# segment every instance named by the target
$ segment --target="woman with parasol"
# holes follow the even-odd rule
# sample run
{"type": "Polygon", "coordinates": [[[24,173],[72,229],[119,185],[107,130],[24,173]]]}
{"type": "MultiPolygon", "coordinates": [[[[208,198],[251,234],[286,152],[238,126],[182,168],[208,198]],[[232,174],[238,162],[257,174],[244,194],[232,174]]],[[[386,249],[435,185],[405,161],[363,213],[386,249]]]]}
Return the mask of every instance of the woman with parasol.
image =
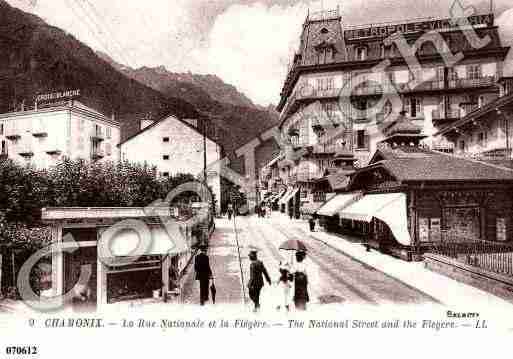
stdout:
{"type": "Polygon", "coordinates": [[[306,310],[306,305],[309,301],[308,286],[308,275],[304,261],[306,257],[307,248],[300,240],[288,240],[280,245],[280,249],[295,251],[295,258],[296,262],[291,272],[294,283],[294,290],[293,301],[297,310],[306,310]]]}

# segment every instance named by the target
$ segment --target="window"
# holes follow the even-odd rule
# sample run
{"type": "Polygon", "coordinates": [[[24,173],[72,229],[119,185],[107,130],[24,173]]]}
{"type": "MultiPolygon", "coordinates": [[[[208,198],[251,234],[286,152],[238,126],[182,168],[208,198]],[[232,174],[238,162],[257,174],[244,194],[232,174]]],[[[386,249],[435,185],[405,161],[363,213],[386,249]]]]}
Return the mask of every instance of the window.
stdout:
{"type": "Polygon", "coordinates": [[[163,172],[162,175],[164,177],[169,177],[170,176],[169,172],[163,172]]]}
{"type": "Polygon", "coordinates": [[[167,142],[165,143],[169,142],[170,142],[170,141],[169,137],[164,137],[163,140],[163,142],[167,142]]]}
{"type": "Polygon", "coordinates": [[[110,127],[106,127],[106,135],[107,139],[111,139],[112,137],[112,128],[110,127]]]}
{"type": "Polygon", "coordinates": [[[487,135],[486,132],[479,132],[477,138],[478,145],[483,146],[483,147],[486,146],[487,135]]]}
{"type": "Polygon", "coordinates": [[[481,65],[477,64],[473,65],[468,65],[467,68],[467,78],[470,79],[477,79],[481,78],[481,65]]]}
{"type": "Polygon", "coordinates": [[[107,156],[111,156],[112,154],[112,148],[110,143],[107,143],[105,147],[106,149],[106,154],[107,156]]]}
{"type": "Polygon", "coordinates": [[[485,105],[485,99],[483,95],[480,95],[478,98],[478,106],[481,107],[485,105]]]}
{"type": "Polygon", "coordinates": [[[335,103],[331,102],[328,102],[323,104],[323,109],[329,119],[333,119],[335,117],[336,109],[335,103]]]}
{"type": "Polygon", "coordinates": [[[170,156],[168,155],[163,155],[163,160],[169,160],[170,158],[170,156]]]}
{"type": "Polygon", "coordinates": [[[4,133],[4,125],[2,122],[0,125],[0,135],[3,135],[4,133]]]}
{"type": "Polygon", "coordinates": [[[465,142],[466,141],[462,140],[460,141],[459,142],[459,147],[460,151],[465,151],[465,142]]]}
{"type": "Polygon", "coordinates": [[[385,117],[389,116],[392,112],[392,104],[388,98],[384,105],[383,109],[384,115],[385,117]]]}
{"type": "Polygon", "coordinates": [[[405,111],[409,113],[410,117],[414,117],[421,116],[422,114],[422,99],[415,97],[410,97],[412,98],[407,98],[405,101],[405,111]]]}
{"type": "Polygon", "coordinates": [[[361,47],[357,47],[355,52],[356,56],[356,60],[359,61],[363,61],[367,59],[367,48],[363,46],[359,46],[361,47]]]}
{"type": "Polygon", "coordinates": [[[384,44],[380,44],[380,56],[381,58],[385,58],[386,57],[386,53],[385,46],[384,44]]]}
{"type": "Polygon", "coordinates": [[[6,153],[7,155],[7,145],[5,140],[2,140],[1,145],[1,154],[5,155],[6,153]]]}
{"type": "Polygon", "coordinates": [[[366,147],[366,135],[365,130],[357,130],[356,137],[356,148],[359,149],[365,149],[366,147]]]}

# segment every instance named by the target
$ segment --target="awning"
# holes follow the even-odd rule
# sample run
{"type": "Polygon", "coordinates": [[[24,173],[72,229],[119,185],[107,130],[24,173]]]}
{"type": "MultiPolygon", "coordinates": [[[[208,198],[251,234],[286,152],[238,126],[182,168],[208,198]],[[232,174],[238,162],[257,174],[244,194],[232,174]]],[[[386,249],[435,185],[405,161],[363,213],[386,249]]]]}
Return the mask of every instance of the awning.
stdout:
{"type": "Polygon", "coordinates": [[[151,225],[145,226],[136,225],[135,222],[117,228],[113,226],[102,232],[100,246],[103,251],[103,256],[108,257],[140,256],[141,255],[156,255],[172,253],[179,253],[186,250],[185,244],[186,242],[183,232],[179,225],[175,223],[169,226],[159,225],[151,225]]]}
{"type": "Polygon", "coordinates": [[[282,205],[280,204],[285,204],[286,202],[285,200],[289,195],[293,189],[287,189],[286,193],[282,196],[278,203],[278,204],[282,205]]]}
{"type": "Polygon", "coordinates": [[[338,194],[330,200],[325,203],[317,212],[318,215],[331,217],[338,213],[344,208],[354,202],[357,198],[361,196],[361,192],[354,192],[350,193],[338,194]]]}
{"type": "Polygon", "coordinates": [[[286,191],[284,190],[282,191],[278,194],[275,195],[271,197],[270,202],[274,202],[279,200],[285,193],[286,191]]]}
{"type": "Polygon", "coordinates": [[[341,218],[369,222],[375,217],[386,223],[392,232],[395,238],[400,244],[407,245],[411,245],[411,238],[408,229],[407,207],[406,194],[402,193],[392,193],[388,194],[375,194],[367,195],[356,202],[343,209],[339,214],[341,218]]]}
{"type": "Polygon", "coordinates": [[[281,204],[285,204],[289,202],[297,193],[299,190],[299,188],[295,188],[297,189],[292,189],[281,199],[279,203],[281,204]]]}

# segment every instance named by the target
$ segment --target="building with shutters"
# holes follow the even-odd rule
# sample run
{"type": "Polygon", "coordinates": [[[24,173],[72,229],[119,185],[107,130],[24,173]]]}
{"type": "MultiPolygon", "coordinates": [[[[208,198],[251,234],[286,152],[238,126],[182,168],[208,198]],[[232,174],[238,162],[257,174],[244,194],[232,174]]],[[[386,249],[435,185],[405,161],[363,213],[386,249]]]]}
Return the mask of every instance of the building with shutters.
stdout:
{"type": "Polygon", "coordinates": [[[31,165],[41,169],[48,168],[58,163],[64,157],[75,159],[79,158],[94,161],[119,161],[119,152],[116,146],[120,141],[120,124],[113,118],[108,117],[75,100],[69,100],[50,107],[0,114],[0,158],[9,158],[22,165],[31,165]]]}
{"type": "Polygon", "coordinates": [[[466,28],[457,27],[448,19],[432,19],[408,21],[395,23],[346,26],[338,9],[308,14],[302,29],[299,48],[293,59],[281,93],[281,100],[278,106],[282,136],[288,139],[289,145],[286,151],[293,161],[283,161],[282,165],[289,174],[288,187],[301,188],[302,197],[297,200],[308,204],[308,195],[315,189],[314,182],[337,169],[335,154],[345,147],[354,153],[357,167],[366,166],[377,148],[377,144],[384,139],[383,128],[398,117],[403,110],[427,138],[422,141],[431,148],[450,153],[454,152],[454,143],[443,138],[439,141],[431,137],[441,129],[458,121],[470,113],[496,100],[500,94],[498,82],[502,75],[503,64],[509,48],[502,46],[493,14],[475,15],[467,18],[466,28]],[[397,32],[401,32],[411,48],[415,46],[415,59],[421,67],[410,68],[400,45],[386,38],[397,32]],[[466,31],[471,27],[480,39],[487,37],[491,40],[482,48],[474,48],[466,31]],[[445,55],[463,53],[463,58],[452,64],[447,63],[445,55]],[[423,36],[429,33],[428,41],[423,36]]]}
{"type": "MultiPolygon", "coordinates": [[[[195,127],[196,122],[178,119],[174,116],[168,116],[159,120],[142,120],[140,131],[129,137],[119,144],[121,159],[130,162],[155,166],[159,176],[168,177],[179,174],[191,174],[195,176],[203,176],[205,156],[207,166],[213,165],[223,157],[223,149],[209,134],[204,138],[201,130],[195,127]]],[[[221,177],[217,167],[207,172],[207,182],[213,191],[217,204],[217,213],[219,213],[221,200],[221,177]]]]}

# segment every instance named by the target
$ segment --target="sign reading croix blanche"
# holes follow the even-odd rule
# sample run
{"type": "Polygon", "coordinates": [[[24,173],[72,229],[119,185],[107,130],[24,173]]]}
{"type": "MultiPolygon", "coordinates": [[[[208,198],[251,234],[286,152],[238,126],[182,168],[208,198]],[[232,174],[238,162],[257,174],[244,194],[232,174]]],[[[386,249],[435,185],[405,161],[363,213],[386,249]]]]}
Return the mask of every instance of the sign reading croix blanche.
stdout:
{"type": "Polygon", "coordinates": [[[75,98],[80,96],[80,89],[75,89],[73,90],[67,90],[63,91],[37,95],[36,100],[37,103],[42,102],[58,100],[75,98]]]}

